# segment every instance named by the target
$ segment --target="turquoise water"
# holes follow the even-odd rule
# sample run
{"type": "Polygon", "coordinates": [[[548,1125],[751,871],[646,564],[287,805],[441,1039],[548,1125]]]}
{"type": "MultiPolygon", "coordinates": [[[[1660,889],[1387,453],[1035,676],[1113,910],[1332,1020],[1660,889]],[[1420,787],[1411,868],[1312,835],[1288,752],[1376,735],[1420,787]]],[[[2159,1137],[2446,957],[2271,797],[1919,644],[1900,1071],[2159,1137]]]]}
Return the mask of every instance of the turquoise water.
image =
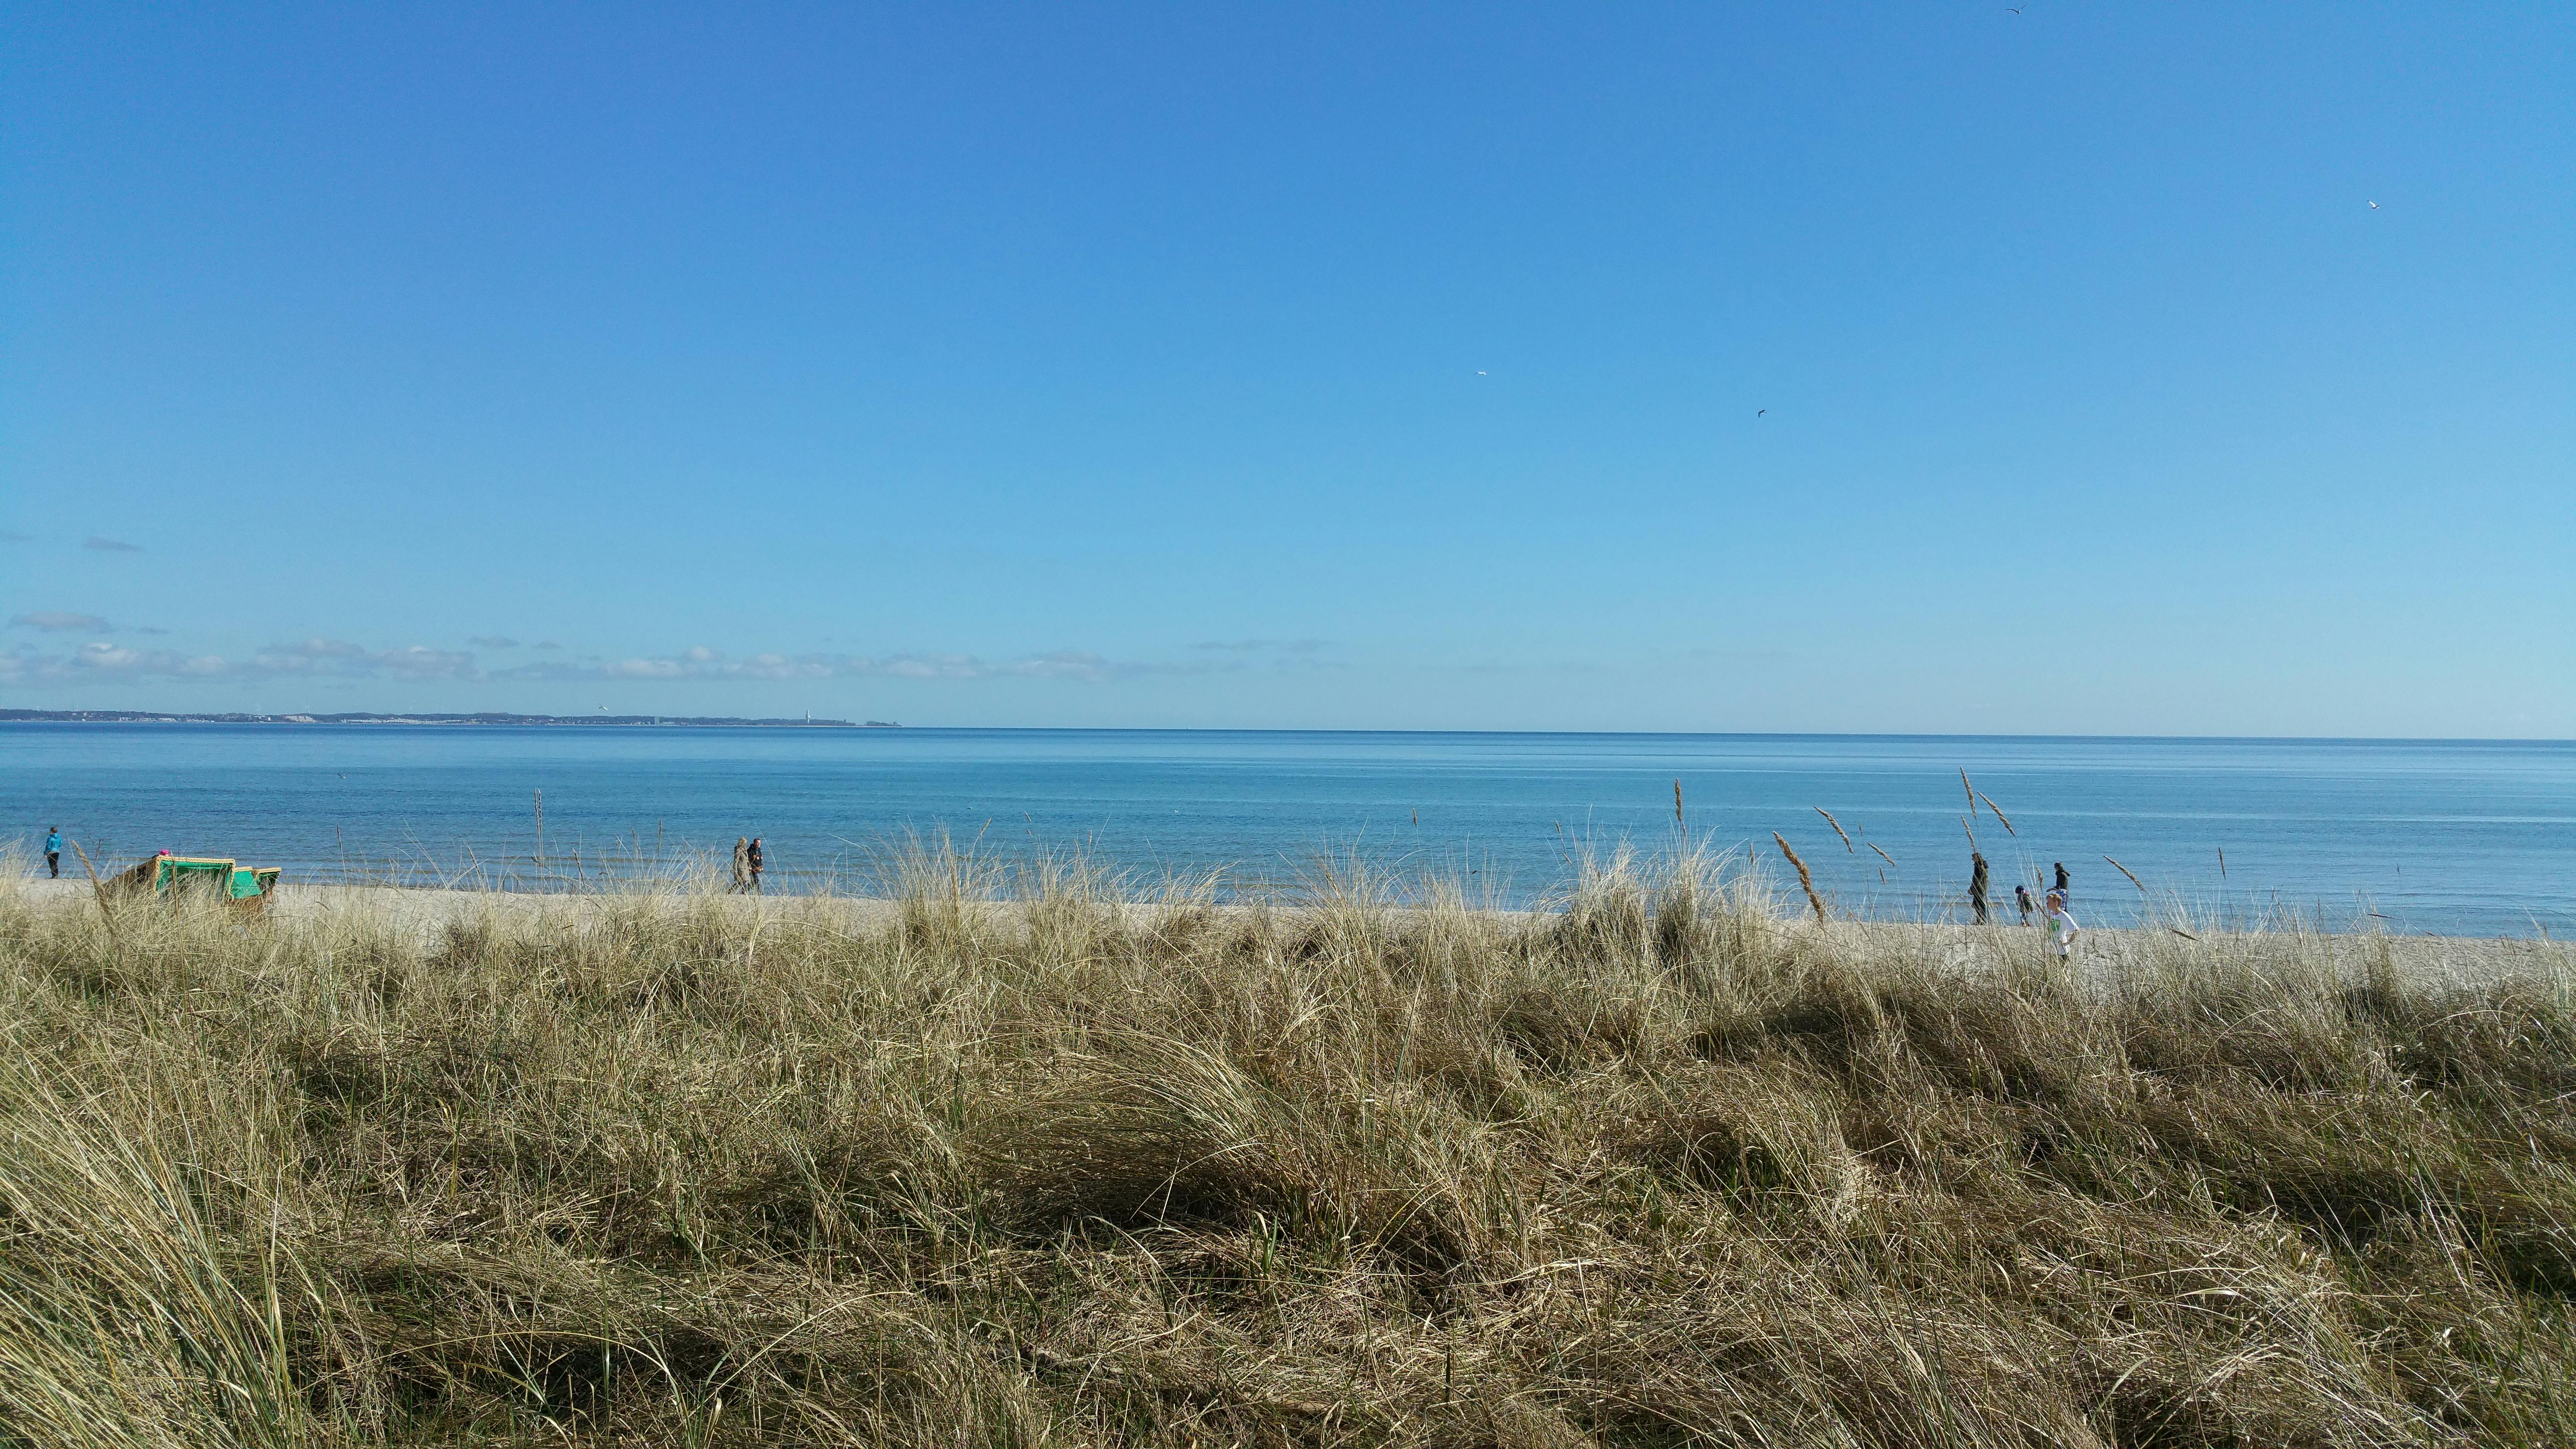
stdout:
{"type": "Polygon", "coordinates": [[[1530,902],[1564,886],[1581,852],[1671,844],[1675,779],[1696,841],[1740,849],[1787,882],[1769,833],[1784,833],[1840,910],[1895,916],[1961,913],[1969,862],[1960,769],[2009,816],[2017,836],[1981,808],[1972,824],[2006,903],[2012,882],[2062,859],[2073,873],[2078,917],[2107,924],[2134,917],[2142,897],[2104,856],[2213,921],[2289,910],[2338,928],[2504,935],[2576,932],[2576,743],[1186,731],[851,730],[0,724],[0,834],[32,852],[49,823],[119,862],[162,847],[283,864],[295,879],[472,879],[501,884],[616,874],[762,835],[778,886],[868,889],[890,844],[942,832],[993,856],[1072,848],[1148,880],[1222,870],[1236,887],[1298,881],[1327,859],[1358,859],[1399,874],[1449,873],[1503,901],[1530,902]],[[1849,852],[1815,809],[1831,810],[1858,845],[1849,852]],[[542,871],[533,796],[545,796],[542,871]]]}

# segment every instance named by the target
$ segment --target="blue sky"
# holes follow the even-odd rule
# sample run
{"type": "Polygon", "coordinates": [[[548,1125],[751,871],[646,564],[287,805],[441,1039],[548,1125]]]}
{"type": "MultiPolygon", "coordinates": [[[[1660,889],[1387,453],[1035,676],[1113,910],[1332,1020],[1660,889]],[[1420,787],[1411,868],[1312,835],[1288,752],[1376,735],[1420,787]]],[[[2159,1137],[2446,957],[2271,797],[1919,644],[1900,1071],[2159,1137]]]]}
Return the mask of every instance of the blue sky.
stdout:
{"type": "Polygon", "coordinates": [[[0,7],[0,655],[0,705],[65,708],[799,712],[957,724],[2576,736],[2576,11],[2566,7],[2022,6],[1346,7],[0,7]]]}

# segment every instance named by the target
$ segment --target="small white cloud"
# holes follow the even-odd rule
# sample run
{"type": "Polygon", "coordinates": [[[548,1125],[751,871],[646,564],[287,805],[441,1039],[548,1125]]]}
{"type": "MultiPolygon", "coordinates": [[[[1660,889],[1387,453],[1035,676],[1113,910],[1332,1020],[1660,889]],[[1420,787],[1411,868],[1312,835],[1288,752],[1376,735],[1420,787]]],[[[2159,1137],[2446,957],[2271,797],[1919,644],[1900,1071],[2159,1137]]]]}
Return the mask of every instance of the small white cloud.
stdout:
{"type": "Polygon", "coordinates": [[[82,546],[85,550],[105,552],[143,552],[139,546],[120,540],[92,535],[84,539],[82,546]]]}
{"type": "Polygon", "coordinates": [[[348,641],[331,639],[315,636],[299,643],[271,645],[260,651],[260,657],[312,661],[357,659],[366,657],[369,651],[362,646],[348,641]]]}
{"type": "Polygon", "coordinates": [[[1099,653],[1087,651],[1060,651],[1024,659],[1005,667],[1007,673],[1029,677],[1097,681],[1112,676],[1120,668],[1099,653]]]}
{"type": "Polygon", "coordinates": [[[1233,641],[1203,641],[1191,645],[1194,650],[1243,654],[1274,653],[1295,655],[1310,654],[1331,647],[1330,641],[1318,639],[1291,639],[1285,640],[1256,638],[1233,641]]]}
{"type": "Polygon", "coordinates": [[[602,662],[586,656],[584,663],[534,662],[495,672],[491,678],[517,681],[630,680],[810,680],[834,678],[883,678],[960,681],[1006,678],[1031,678],[1099,682],[1156,674],[1200,674],[1241,667],[1231,663],[1163,663],[1113,660],[1091,651],[1059,651],[994,664],[971,655],[908,652],[876,656],[813,653],[792,656],[769,651],[738,660],[701,645],[669,656],[642,656],[602,662]]]}
{"type": "Polygon", "coordinates": [[[12,626],[30,628],[45,632],[74,632],[96,634],[112,632],[110,623],[100,616],[54,611],[39,611],[14,616],[10,621],[12,626]]]}
{"type": "Polygon", "coordinates": [[[418,645],[374,655],[370,662],[374,667],[401,678],[412,680],[478,678],[479,674],[472,655],[466,652],[434,649],[418,645]]]}
{"type": "Polygon", "coordinates": [[[184,677],[210,677],[228,673],[231,667],[219,656],[186,656],[171,650],[138,650],[102,643],[89,643],[70,656],[73,668],[100,673],[128,675],[160,675],[184,677]]]}
{"type": "Polygon", "coordinates": [[[415,646],[378,652],[352,642],[316,636],[299,643],[273,645],[259,652],[248,665],[253,670],[270,673],[346,676],[386,674],[408,680],[480,678],[471,653],[415,646]]]}
{"type": "Polygon", "coordinates": [[[187,656],[170,650],[138,650],[94,642],[62,655],[45,654],[23,646],[0,655],[0,683],[52,683],[111,678],[198,678],[220,676],[233,670],[221,656],[187,656]]]}

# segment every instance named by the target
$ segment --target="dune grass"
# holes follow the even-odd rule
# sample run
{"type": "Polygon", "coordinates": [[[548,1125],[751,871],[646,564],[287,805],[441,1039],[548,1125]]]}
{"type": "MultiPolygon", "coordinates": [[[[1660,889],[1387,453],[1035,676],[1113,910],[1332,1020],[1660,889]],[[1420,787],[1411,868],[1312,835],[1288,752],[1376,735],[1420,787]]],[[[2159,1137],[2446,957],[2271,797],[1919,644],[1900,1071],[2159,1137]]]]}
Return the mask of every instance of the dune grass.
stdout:
{"type": "Polygon", "coordinates": [[[1017,873],[920,853],[881,912],[818,897],[745,902],[673,890],[419,928],[363,909],[246,928],[213,914],[41,909],[0,889],[0,1443],[79,1446],[476,1444],[765,1445],[2535,1445],[2576,1443],[2576,973],[2566,955],[2477,986],[2409,979],[2313,936],[2157,937],[2156,957],[2119,982],[2065,976],[2030,933],[1995,931],[1996,969],[1958,971],[1931,930],[1837,937],[1702,857],[1598,868],[1559,910],[1528,916],[1471,910],[1455,891],[1344,880],[1282,905],[1221,906],[1186,888],[1140,904],[1076,863],[1017,873]]]}

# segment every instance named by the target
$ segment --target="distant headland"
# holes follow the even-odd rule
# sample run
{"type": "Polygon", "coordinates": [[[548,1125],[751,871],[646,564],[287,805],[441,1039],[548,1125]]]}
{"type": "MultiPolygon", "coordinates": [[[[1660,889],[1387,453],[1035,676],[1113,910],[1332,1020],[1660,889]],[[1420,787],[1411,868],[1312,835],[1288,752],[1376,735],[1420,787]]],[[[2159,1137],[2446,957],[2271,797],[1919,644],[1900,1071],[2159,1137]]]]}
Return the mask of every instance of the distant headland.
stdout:
{"type": "Polygon", "coordinates": [[[175,713],[116,710],[50,710],[0,709],[0,722],[123,723],[307,724],[513,726],[755,727],[788,728],[901,728],[897,722],[872,720],[861,722],[821,718],[763,718],[598,714],[574,716],[496,712],[460,713],[175,713]]]}

